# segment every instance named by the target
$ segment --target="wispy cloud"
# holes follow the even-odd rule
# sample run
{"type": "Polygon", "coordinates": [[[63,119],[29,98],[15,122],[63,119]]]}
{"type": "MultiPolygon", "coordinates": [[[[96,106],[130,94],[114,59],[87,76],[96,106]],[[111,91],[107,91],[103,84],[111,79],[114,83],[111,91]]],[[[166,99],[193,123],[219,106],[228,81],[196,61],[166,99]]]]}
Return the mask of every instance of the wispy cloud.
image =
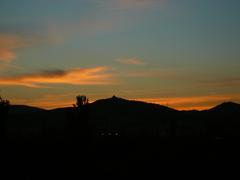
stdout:
{"type": "Polygon", "coordinates": [[[135,57],[133,58],[120,58],[116,59],[116,62],[123,64],[132,65],[145,65],[145,63],[141,60],[135,57]]]}
{"type": "Polygon", "coordinates": [[[27,40],[19,36],[8,34],[0,34],[0,61],[4,61],[8,62],[11,61],[16,58],[16,55],[15,50],[21,48],[25,47],[27,43],[27,40]]]}
{"type": "Polygon", "coordinates": [[[10,65],[10,64],[13,60],[17,58],[17,54],[16,51],[20,49],[31,47],[37,44],[40,44],[44,42],[43,38],[38,35],[24,35],[16,34],[4,33],[0,33],[0,62],[10,65]]]}
{"type": "Polygon", "coordinates": [[[164,0],[100,0],[89,0],[93,6],[87,13],[81,16],[76,17],[71,21],[63,21],[57,22],[59,21],[53,21],[48,24],[47,33],[47,37],[51,42],[56,43],[62,43],[70,38],[92,36],[99,33],[104,33],[108,32],[117,31],[132,25],[132,24],[137,22],[136,18],[135,18],[127,13],[122,13],[122,11],[126,12],[131,12],[140,10],[152,7],[157,7],[160,5],[162,5],[164,0]]]}
{"type": "Polygon", "coordinates": [[[0,85],[17,85],[36,88],[40,88],[49,87],[49,85],[58,84],[80,85],[99,85],[110,84],[114,83],[113,76],[110,72],[109,72],[107,67],[96,67],[92,68],[78,68],[67,70],[51,70],[43,71],[36,73],[20,75],[16,76],[6,77],[1,77],[0,80],[0,85]]]}

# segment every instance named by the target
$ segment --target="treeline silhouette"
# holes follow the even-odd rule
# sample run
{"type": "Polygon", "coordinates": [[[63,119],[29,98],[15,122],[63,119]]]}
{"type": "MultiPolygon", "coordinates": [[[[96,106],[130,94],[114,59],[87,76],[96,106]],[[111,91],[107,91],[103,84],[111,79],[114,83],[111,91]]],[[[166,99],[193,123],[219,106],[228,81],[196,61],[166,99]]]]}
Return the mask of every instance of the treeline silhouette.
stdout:
{"type": "Polygon", "coordinates": [[[142,102],[127,100],[113,96],[112,98],[95,101],[94,103],[89,103],[86,96],[77,96],[76,103],[73,107],[62,108],[51,110],[45,110],[37,108],[20,105],[10,105],[8,101],[0,99],[1,132],[2,148],[5,152],[6,161],[2,161],[7,164],[12,160],[11,164],[14,164],[11,170],[17,171],[30,179],[55,179],[62,178],[73,179],[84,176],[91,177],[107,177],[116,178],[121,177],[157,175],[160,172],[162,176],[168,171],[174,171],[186,168],[190,170],[194,165],[204,163],[206,168],[211,166],[224,167],[224,163],[233,159],[237,160],[239,148],[238,147],[240,132],[240,105],[236,103],[227,102],[208,110],[200,111],[180,111],[164,106],[142,102]],[[182,162],[187,162],[189,166],[183,166],[182,162]],[[22,162],[27,162],[26,166],[21,165],[22,162]]]}
{"type": "Polygon", "coordinates": [[[1,119],[0,124],[0,137],[1,141],[7,140],[6,139],[6,133],[7,123],[6,125],[7,121],[7,115],[9,107],[9,101],[7,100],[2,99],[1,95],[0,97],[0,115],[1,119]]]}

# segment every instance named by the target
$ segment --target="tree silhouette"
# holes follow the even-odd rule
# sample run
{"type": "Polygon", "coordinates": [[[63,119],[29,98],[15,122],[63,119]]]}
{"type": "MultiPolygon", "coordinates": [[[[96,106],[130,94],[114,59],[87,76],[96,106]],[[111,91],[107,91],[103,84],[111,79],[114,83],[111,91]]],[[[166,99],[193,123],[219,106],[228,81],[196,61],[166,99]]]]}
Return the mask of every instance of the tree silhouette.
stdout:
{"type": "Polygon", "coordinates": [[[6,133],[6,122],[7,114],[9,106],[9,104],[10,104],[8,100],[1,99],[3,98],[0,95],[0,137],[3,141],[5,139],[6,133]]]}
{"type": "Polygon", "coordinates": [[[76,142],[77,142],[80,138],[82,142],[87,135],[88,137],[89,121],[89,105],[88,107],[89,102],[88,98],[84,95],[80,95],[76,96],[76,104],[73,104],[74,108],[73,114],[72,118],[69,119],[68,134],[72,140],[76,142]]]}
{"type": "Polygon", "coordinates": [[[85,95],[78,95],[76,98],[77,101],[76,104],[77,107],[81,107],[88,104],[89,100],[88,99],[85,95]]]}

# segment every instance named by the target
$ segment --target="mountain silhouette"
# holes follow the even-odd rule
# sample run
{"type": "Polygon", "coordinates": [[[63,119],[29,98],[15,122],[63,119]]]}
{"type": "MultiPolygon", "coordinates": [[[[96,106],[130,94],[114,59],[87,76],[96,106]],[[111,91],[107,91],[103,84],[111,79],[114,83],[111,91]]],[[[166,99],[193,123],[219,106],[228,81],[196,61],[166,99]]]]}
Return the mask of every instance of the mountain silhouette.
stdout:
{"type": "Polygon", "coordinates": [[[239,113],[240,109],[240,104],[239,104],[232,102],[225,102],[221,104],[216,106],[217,107],[214,107],[208,110],[213,112],[215,111],[216,112],[228,113],[226,112],[231,113],[239,113]]]}
{"type": "Polygon", "coordinates": [[[224,167],[228,158],[237,159],[240,149],[237,147],[238,141],[233,139],[240,136],[240,105],[232,102],[226,102],[207,110],[199,111],[180,111],[167,107],[161,105],[137,101],[128,100],[114,96],[110,98],[98,100],[92,103],[79,107],[70,107],[47,110],[21,105],[10,105],[9,112],[6,121],[6,132],[7,144],[3,147],[4,153],[3,165],[11,162],[11,170],[18,170],[34,177],[33,179],[57,179],[61,178],[68,179],[75,179],[81,175],[104,177],[129,177],[131,174],[134,177],[141,177],[145,174],[159,175],[160,171],[161,176],[165,173],[179,170],[186,171],[194,170],[194,166],[200,166],[199,170],[203,171],[202,167],[224,167]],[[21,162],[25,162],[29,165],[24,166],[21,162]],[[184,166],[184,162],[189,165],[184,166]]]}
{"type": "MultiPolygon", "coordinates": [[[[240,116],[240,105],[232,102],[226,102],[208,110],[200,111],[180,111],[167,107],[161,105],[130,100],[125,99],[114,96],[110,98],[98,100],[87,105],[89,114],[87,120],[92,129],[93,136],[100,136],[107,133],[112,134],[116,133],[123,136],[207,136],[223,136],[236,135],[240,134],[240,124],[239,120],[240,116]]],[[[76,108],[72,107],[63,108],[59,108],[51,110],[45,110],[33,107],[18,105],[10,106],[8,121],[8,130],[12,132],[17,131],[25,132],[27,128],[31,137],[33,133],[40,135],[42,131],[49,131],[53,133],[65,133],[66,127],[70,123],[76,123],[74,131],[80,131],[84,123],[82,117],[76,115],[76,108]]]]}
{"type": "Polygon", "coordinates": [[[9,114],[18,114],[31,113],[42,112],[46,110],[40,108],[34,107],[23,105],[11,105],[9,108],[9,114]]]}

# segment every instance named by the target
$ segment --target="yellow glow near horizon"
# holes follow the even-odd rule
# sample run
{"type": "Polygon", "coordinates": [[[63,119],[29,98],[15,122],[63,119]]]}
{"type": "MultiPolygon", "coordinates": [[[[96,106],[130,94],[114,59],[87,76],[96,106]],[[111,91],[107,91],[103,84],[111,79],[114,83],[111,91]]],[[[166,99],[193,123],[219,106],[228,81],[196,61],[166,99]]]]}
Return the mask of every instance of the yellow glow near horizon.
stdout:
{"type": "MultiPolygon", "coordinates": [[[[204,110],[209,109],[219,104],[227,101],[231,101],[231,97],[224,95],[222,96],[204,96],[188,97],[184,97],[162,98],[140,98],[132,99],[132,100],[145,102],[150,103],[158,104],[179,110],[204,110]]],[[[31,99],[25,100],[27,99],[19,99],[11,101],[12,104],[21,104],[33,106],[45,109],[51,109],[65,107],[72,107],[75,102],[74,96],[72,94],[68,95],[64,95],[57,95],[59,96],[52,95],[48,95],[42,98],[37,99],[35,100],[31,99]]],[[[94,102],[96,100],[90,100],[90,103],[94,102]]]]}

